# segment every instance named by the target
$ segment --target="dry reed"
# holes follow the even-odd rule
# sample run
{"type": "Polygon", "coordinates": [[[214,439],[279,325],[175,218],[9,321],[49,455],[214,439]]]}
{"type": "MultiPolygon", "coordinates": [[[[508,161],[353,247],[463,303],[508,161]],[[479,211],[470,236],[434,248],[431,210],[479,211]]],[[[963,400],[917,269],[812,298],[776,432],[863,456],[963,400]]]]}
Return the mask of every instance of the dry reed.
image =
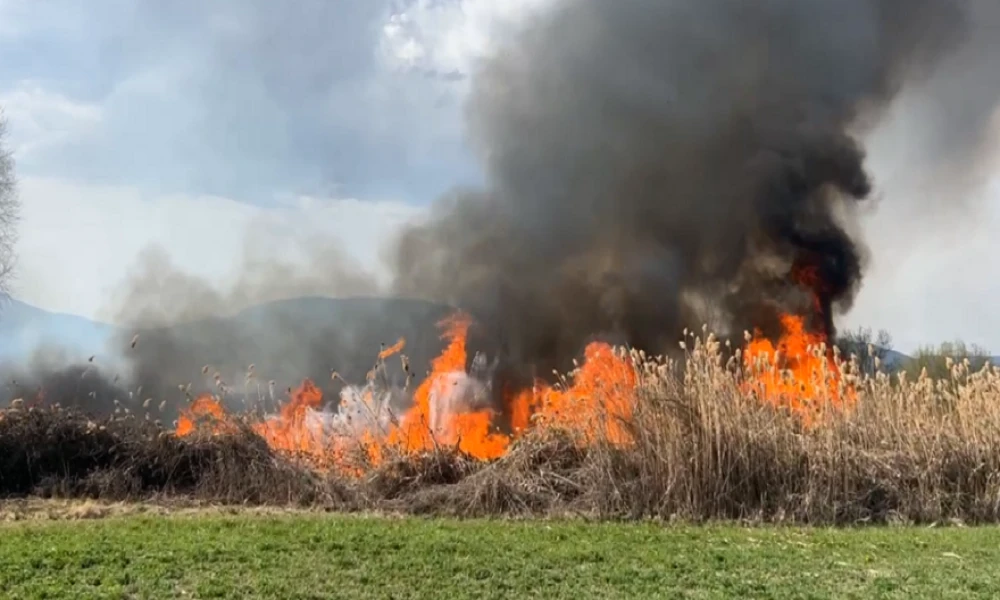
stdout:
{"type": "Polygon", "coordinates": [[[540,426],[515,442],[503,458],[487,463],[474,461],[447,447],[420,455],[393,455],[377,466],[366,465],[351,475],[320,473],[274,452],[246,427],[235,435],[177,438],[131,415],[98,423],[68,411],[17,408],[0,412],[0,496],[53,495],[132,500],[178,495],[225,503],[313,505],[342,510],[371,509],[466,516],[525,516],[575,513],[601,518],[731,519],[822,524],[966,522],[1000,522],[1000,368],[986,367],[973,373],[965,363],[949,363],[950,377],[944,380],[898,376],[856,377],[850,361],[840,364],[841,380],[854,386],[856,401],[844,411],[828,406],[808,422],[798,413],[760,399],[747,387],[739,353],[731,356],[712,336],[688,339],[681,361],[648,357],[638,352],[622,353],[635,366],[638,382],[633,415],[625,424],[629,443],[590,437],[584,445],[574,433],[540,426]]]}

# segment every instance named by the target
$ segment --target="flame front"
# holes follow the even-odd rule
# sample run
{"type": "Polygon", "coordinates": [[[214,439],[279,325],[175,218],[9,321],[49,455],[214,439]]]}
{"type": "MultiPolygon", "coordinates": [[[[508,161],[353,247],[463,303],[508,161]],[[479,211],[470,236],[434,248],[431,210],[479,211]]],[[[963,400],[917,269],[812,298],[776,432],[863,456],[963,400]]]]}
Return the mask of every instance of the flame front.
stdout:
{"type": "MultiPolygon", "coordinates": [[[[764,337],[758,330],[748,342],[744,355],[745,365],[749,375],[744,389],[772,403],[788,407],[811,422],[814,416],[829,407],[840,409],[856,400],[855,391],[843,383],[841,367],[836,362],[827,332],[807,331],[805,317],[783,313],[779,317],[783,331],[776,343],[764,337]]],[[[797,266],[791,272],[790,279],[810,294],[813,313],[819,318],[823,318],[823,308],[820,295],[824,285],[816,268],[811,266],[797,266]]]]}
{"type": "Polygon", "coordinates": [[[226,412],[220,401],[212,396],[207,394],[198,397],[187,407],[181,411],[176,426],[175,433],[179,436],[186,436],[198,431],[206,430],[214,434],[221,434],[231,432],[232,427],[226,416],[226,412]]]}
{"type": "MultiPolygon", "coordinates": [[[[503,456],[517,438],[534,429],[547,428],[569,433],[582,445],[602,442],[621,445],[631,443],[630,429],[639,383],[639,370],[632,356],[600,341],[587,345],[581,365],[555,385],[539,380],[529,389],[504,389],[497,395],[490,381],[484,381],[468,370],[467,338],[472,320],[460,312],[440,323],[446,347],[432,362],[428,376],[409,397],[410,407],[396,415],[391,405],[392,391],[379,382],[377,373],[384,359],[403,350],[405,340],[383,350],[364,387],[347,386],[341,393],[341,401],[335,410],[324,409],[323,392],[311,381],[305,380],[276,414],[252,425],[253,431],[279,452],[309,459],[315,465],[325,469],[341,463],[350,449],[360,449],[370,465],[380,463],[390,454],[418,454],[441,448],[454,448],[473,458],[488,460],[503,456]]],[[[748,342],[744,355],[747,376],[742,385],[745,392],[789,407],[812,420],[818,399],[833,399],[836,404],[851,395],[842,393],[837,365],[825,348],[825,335],[807,332],[802,317],[782,315],[783,334],[775,343],[758,335],[748,342]]],[[[180,437],[200,431],[223,435],[235,429],[233,417],[226,412],[218,399],[202,395],[183,411],[175,433],[180,437]]]]}
{"type": "Polygon", "coordinates": [[[570,374],[568,386],[552,387],[543,382],[536,382],[534,389],[515,395],[508,404],[513,432],[527,431],[534,422],[577,434],[583,442],[592,442],[602,439],[621,444],[628,443],[627,424],[631,419],[637,384],[636,372],[632,361],[616,353],[614,348],[604,343],[594,342],[587,346],[582,365],[570,374]]]}
{"type": "Polygon", "coordinates": [[[322,391],[311,381],[307,380],[296,390],[292,392],[290,400],[280,408],[279,414],[253,426],[254,431],[264,439],[272,448],[290,453],[321,454],[325,449],[323,429],[314,421],[310,422],[308,417],[322,407],[323,401],[322,391]]]}
{"type": "Polygon", "coordinates": [[[484,399],[476,396],[486,392],[476,388],[484,383],[470,379],[466,372],[467,353],[466,342],[471,320],[466,314],[458,313],[439,324],[445,330],[442,337],[448,341],[446,348],[431,364],[431,372],[414,393],[412,408],[404,414],[398,427],[392,429],[388,438],[389,445],[408,451],[426,451],[441,446],[453,446],[476,458],[489,459],[501,456],[510,444],[510,437],[501,433],[494,427],[494,413],[488,409],[475,409],[473,402],[484,399]]]}
{"type": "Polygon", "coordinates": [[[852,394],[841,394],[841,374],[824,335],[806,331],[803,317],[785,314],[780,316],[783,332],[776,344],[757,333],[748,344],[744,355],[749,376],[746,388],[772,403],[784,405],[801,414],[810,414],[821,409],[820,402],[829,401],[839,407],[852,394]]]}

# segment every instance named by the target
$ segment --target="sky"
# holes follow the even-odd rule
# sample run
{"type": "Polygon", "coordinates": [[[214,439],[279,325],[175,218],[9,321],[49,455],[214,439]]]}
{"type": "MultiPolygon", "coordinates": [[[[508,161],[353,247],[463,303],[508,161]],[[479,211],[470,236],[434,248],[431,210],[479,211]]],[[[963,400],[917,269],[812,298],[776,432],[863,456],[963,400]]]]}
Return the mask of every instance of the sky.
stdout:
{"type": "MultiPolygon", "coordinates": [[[[0,97],[17,163],[23,209],[15,297],[45,309],[108,320],[107,303],[145,251],[155,246],[182,270],[214,280],[230,277],[256,232],[264,232],[275,254],[286,251],[281,239],[322,235],[337,241],[362,264],[380,273],[379,252],[403,223],[420,218],[433,200],[453,187],[481,181],[477,163],[464,141],[463,102],[477,63],[505,34],[550,0],[213,0],[170,2],[151,0],[0,0],[0,97]]],[[[922,185],[912,170],[927,157],[912,155],[919,143],[909,137],[912,120],[932,118],[904,98],[891,118],[866,137],[878,198],[861,218],[871,255],[865,286],[841,325],[886,328],[903,351],[923,343],[960,338],[1000,352],[1000,315],[992,307],[1000,286],[992,264],[1000,255],[1000,185],[995,178],[969,198],[948,198],[941,210],[915,210],[912,196],[952,193],[922,185]]],[[[984,165],[989,173],[1000,172],[1000,160],[984,165]]]]}

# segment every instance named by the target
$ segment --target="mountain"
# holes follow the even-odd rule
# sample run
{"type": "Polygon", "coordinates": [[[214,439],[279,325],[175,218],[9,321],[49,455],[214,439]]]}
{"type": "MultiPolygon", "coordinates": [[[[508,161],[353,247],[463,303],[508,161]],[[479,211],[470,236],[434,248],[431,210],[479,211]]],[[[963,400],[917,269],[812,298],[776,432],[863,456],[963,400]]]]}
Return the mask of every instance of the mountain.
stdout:
{"type": "Polygon", "coordinates": [[[883,358],[883,364],[887,370],[892,370],[900,368],[905,368],[906,363],[913,359],[911,357],[895,350],[887,349],[883,358]]]}
{"type": "Polygon", "coordinates": [[[113,326],[77,316],[46,311],[14,299],[9,299],[0,306],[0,361],[10,361],[27,358],[36,349],[48,346],[57,346],[75,356],[86,356],[101,352],[116,330],[113,326]]]}

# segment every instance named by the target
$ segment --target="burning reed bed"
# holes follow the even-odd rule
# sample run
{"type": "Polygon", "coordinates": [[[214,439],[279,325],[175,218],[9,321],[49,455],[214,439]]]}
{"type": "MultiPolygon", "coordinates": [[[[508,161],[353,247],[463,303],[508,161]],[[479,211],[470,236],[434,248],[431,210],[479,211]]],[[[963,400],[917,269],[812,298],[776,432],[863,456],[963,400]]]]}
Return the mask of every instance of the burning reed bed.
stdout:
{"type": "MultiPolygon", "coordinates": [[[[293,505],[339,510],[371,510],[459,516],[535,516],[577,514],[598,518],[661,518],[697,521],[720,519],[821,524],[967,522],[1000,522],[1000,370],[990,367],[972,373],[966,364],[951,364],[951,377],[937,382],[924,376],[913,382],[896,376],[854,377],[850,362],[836,362],[836,391],[824,381],[802,382],[802,395],[791,402],[765,397],[754,383],[768,377],[793,377],[770,366],[745,367],[739,351],[729,358],[720,343],[710,336],[691,340],[684,361],[650,358],[640,353],[618,351],[618,357],[634,366],[635,382],[627,418],[597,411],[590,416],[602,424],[590,428],[539,418],[497,458],[482,461],[461,450],[461,443],[436,445],[429,451],[406,451],[387,443],[378,446],[378,462],[371,461],[373,440],[358,441],[358,451],[339,454],[337,467],[316,468],[315,457],[274,448],[254,429],[251,416],[239,416],[222,432],[217,428],[181,437],[133,416],[95,421],[79,414],[55,409],[12,408],[0,413],[0,494],[7,497],[34,495],[134,501],[183,497],[218,503],[293,505]],[[810,401],[809,385],[824,400],[810,401]]],[[[622,403],[618,397],[585,399],[587,406],[622,403]]]]}

